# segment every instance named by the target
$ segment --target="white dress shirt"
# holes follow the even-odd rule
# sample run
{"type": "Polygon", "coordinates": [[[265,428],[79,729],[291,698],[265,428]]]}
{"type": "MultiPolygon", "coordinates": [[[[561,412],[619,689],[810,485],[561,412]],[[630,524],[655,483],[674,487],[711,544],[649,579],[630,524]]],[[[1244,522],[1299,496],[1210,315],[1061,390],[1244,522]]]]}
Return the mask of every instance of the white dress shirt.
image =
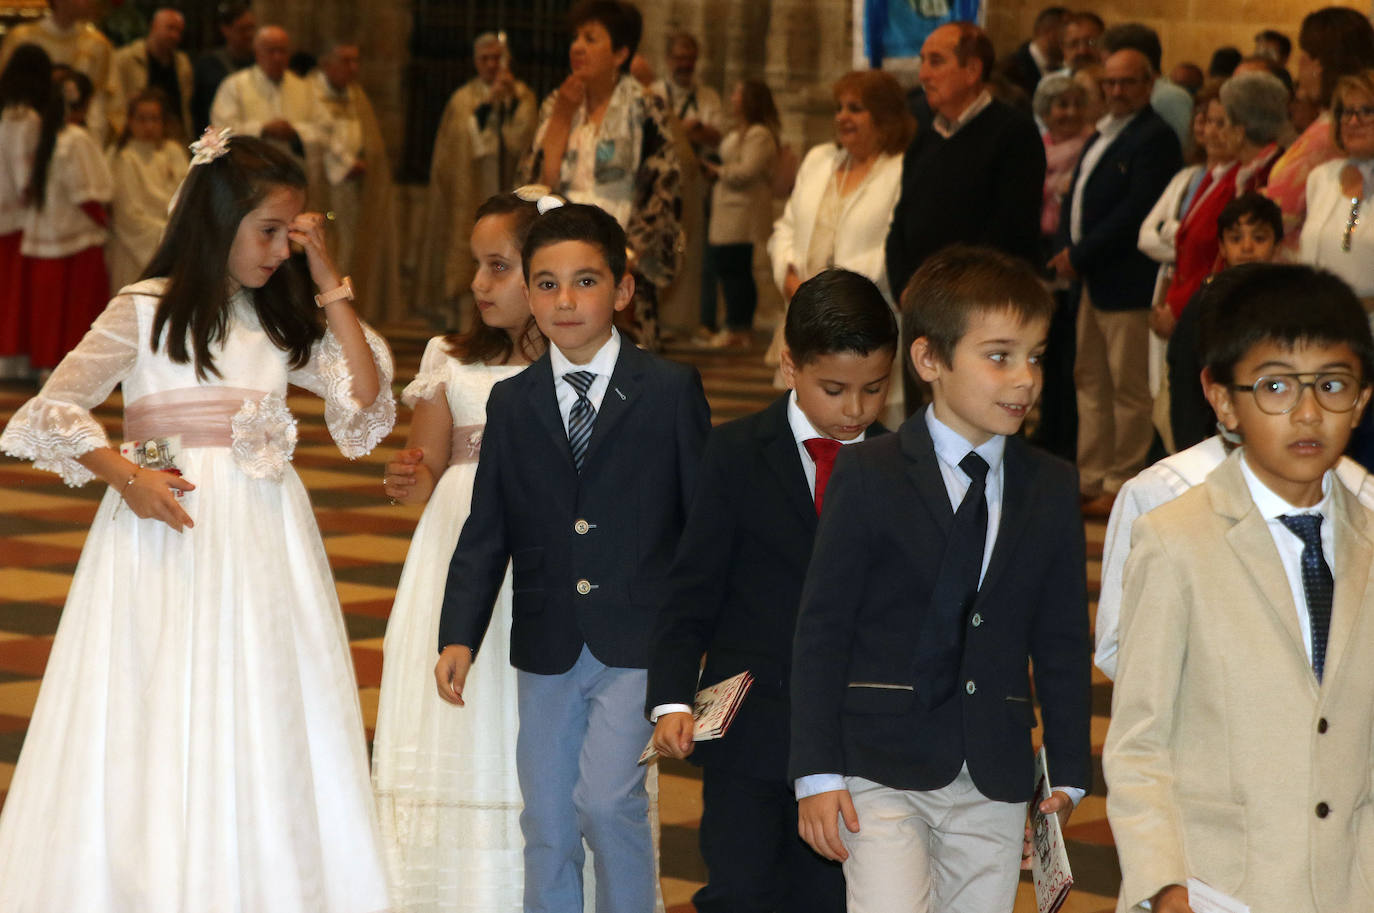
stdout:
{"type": "Polygon", "coordinates": [[[617,330],[612,326],[610,337],[587,363],[579,365],[571,362],[554,343],[549,346],[549,352],[559,410],[565,429],[569,426],[571,410],[578,397],[578,392],[563,376],[568,373],[578,371],[588,371],[597,375],[586,394],[593,407],[598,413],[609,385],[621,348],[621,338],[617,330]]]}
{"type": "MultiPolygon", "coordinates": [[[[787,416],[810,492],[814,501],[815,491],[816,469],[815,462],[806,448],[804,442],[811,439],[827,437],[816,430],[798,404],[795,389],[788,394],[787,416]]],[[[662,704],[654,707],[649,720],[656,723],[663,714],[675,712],[693,712],[693,708],[683,704],[662,704]]],[[[866,430],[853,440],[840,442],[843,446],[863,441],[866,436],[866,430]]]]}
{"type": "Polygon", "coordinates": [[[1295,533],[1289,530],[1278,518],[1285,515],[1317,514],[1325,518],[1320,528],[1323,556],[1334,577],[1336,572],[1334,564],[1334,525],[1330,520],[1330,496],[1333,474],[1329,469],[1322,478],[1322,498],[1315,506],[1304,508],[1294,507],[1266,486],[1254,473],[1248,464],[1248,455],[1243,455],[1240,464],[1243,476],[1256,507],[1265,520],[1277,551],[1291,590],[1304,646],[1310,663],[1312,658],[1311,649],[1311,619],[1302,580],[1301,556],[1304,546],[1303,540],[1295,533]]]}
{"type": "Polygon", "coordinates": [[[1142,112],[1138,111],[1127,116],[1104,115],[1096,124],[1097,137],[1083,153],[1079,168],[1079,175],[1072,192],[1072,206],[1070,216],[1070,241],[1075,244],[1080,243],[1082,236],[1082,198],[1085,185],[1106,151],[1130,122],[1142,112]]]}

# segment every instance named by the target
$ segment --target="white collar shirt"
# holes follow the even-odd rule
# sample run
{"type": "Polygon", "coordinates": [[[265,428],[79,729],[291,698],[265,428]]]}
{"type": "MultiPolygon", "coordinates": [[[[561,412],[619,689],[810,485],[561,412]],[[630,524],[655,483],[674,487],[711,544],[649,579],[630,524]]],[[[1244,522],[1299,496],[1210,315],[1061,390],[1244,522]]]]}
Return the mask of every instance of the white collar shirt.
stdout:
{"type": "Polygon", "coordinates": [[[979,96],[974,99],[953,121],[940,114],[936,114],[932,123],[933,129],[941,136],[947,139],[951,137],[975,118],[992,103],[992,97],[990,92],[984,89],[979,96]]]}
{"type": "Polygon", "coordinates": [[[599,413],[621,350],[622,340],[617,330],[612,326],[610,337],[587,363],[579,365],[570,361],[556,345],[550,345],[549,352],[557,400],[564,427],[568,428],[571,410],[577,399],[577,391],[563,376],[568,373],[576,371],[589,371],[597,375],[586,394],[595,410],[599,413]]]}
{"type": "Polygon", "coordinates": [[[979,580],[981,584],[995,544],[1000,523],[1004,474],[1003,467],[1006,439],[1003,435],[995,435],[982,444],[975,447],[936,417],[935,409],[933,405],[925,411],[925,421],[931,437],[940,471],[952,509],[957,511],[967,492],[972,479],[958,465],[971,451],[978,454],[988,465],[985,487],[988,515],[987,530],[979,580]]]}
{"type": "Polygon", "coordinates": [[[1294,507],[1266,486],[1248,465],[1248,457],[1243,454],[1240,464],[1245,482],[1256,508],[1264,519],[1273,540],[1290,587],[1305,650],[1310,664],[1311,658],[1311,619],[1302,580],[1301,556],[1304,546],[1302,539],[1284,525],[1278,518],[1285,515],[1317,514],[1323,517],[1320,532],[1323,555],[1334,579],[1337,572],[1334,562],[1334,532],[1331,520],[1331,488],[1333,480],[1331,471],[1326,472],[1322,480],[1322,498],[1315,506],[1304,508],[1294,507]]]}
{"type": "MultiPolygon", "coordinates": [[[[788,394],[787,416],[789,425],[798,449],[802,467],[813,499],[815,494],[816,467],[815,462],[807,450],[804,442],[811,439],[828,437],[816,430],[798,404],[795,389],[788,394]]],[[[843,446],[863,441],[866,436],[866,430],[852,440],[840,442],[843,446]]]]}

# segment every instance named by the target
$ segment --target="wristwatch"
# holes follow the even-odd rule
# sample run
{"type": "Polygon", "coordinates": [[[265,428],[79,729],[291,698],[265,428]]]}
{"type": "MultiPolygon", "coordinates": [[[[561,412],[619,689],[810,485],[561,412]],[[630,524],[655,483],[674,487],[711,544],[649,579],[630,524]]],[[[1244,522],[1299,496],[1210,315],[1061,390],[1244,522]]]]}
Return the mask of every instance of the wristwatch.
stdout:
{"type": "Polygon", "coordinates": [[[328,304],[340,300],[354,300],[355,296],[350,276],[346,276],[341,279],[340,285],[331,291],[316,295],[315,300],[317,307],[322,308],[328,304]]]}

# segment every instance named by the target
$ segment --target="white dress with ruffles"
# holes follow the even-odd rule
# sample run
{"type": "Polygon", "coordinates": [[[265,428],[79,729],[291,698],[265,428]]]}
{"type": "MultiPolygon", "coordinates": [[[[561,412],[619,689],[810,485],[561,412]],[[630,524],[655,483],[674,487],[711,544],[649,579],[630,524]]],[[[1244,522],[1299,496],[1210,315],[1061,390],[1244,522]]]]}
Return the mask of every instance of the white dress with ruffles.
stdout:
{"type": "MultiPolygon", "coordinates": [[[[373,753],[373,778],[383,838],[398,910],[408,913],[520,913],[523,908],[523,836],[518,822],[523,808],[516,767],[517,675],[509,660],[512,605],[509,568],[497,597],[483,647],[464,682],[465,707],[450,706],[438,696],[433,672],[437,657],[438,626],[450,560],[469,513],[489,394],[496,382],[515,376],[526,367],[465,364],[448,354],[443,336],[428,342],[416,379],[402,391],[402,401],[412,408],[423,399],[447,404],[454,422],[450,463],[437,482],[414,533],[387,626],[373,753]]],[[[652,764],[645,775],[657,858],[659,828],[657,766],[652,764]]],[[[591,851],[584,841],[584,910],[595,909],[595,877],[591,851]]],[[[659,890],[653,912],[663,913],[664,902],[659,890]]]]}
{"type": "Polygon", "coordinates": [[[382,383],[377,401],[363,409],[350,397],[351,377],[340,343],[329,332],[314,347],[308,364],[295,370],[263,331],[245,295],[235,296],[225,338],[211,348],[219,375],[199,382],[191,364],[176,364],[149,345],[160,280],[148,280],[117,295],[40,392],[17,412],[0,438],[0,448],[80,486],[93,477],[75,458],[109,442],[90,412],[120,383],[129,415],[145,400],[175,411],[221,393],[238,400],[223,446],[185,446],[178,463],[196,489],[181,501],[196,526],[180,534],[158,520],[137,518],[113,489],[105,491],[72,581],[26,739],[0,821],[0,910],[22,913],[63,910],[108,913],[257,913],[374,913],[391,908],[369,779],[362,721],[348,643],[329,564],[306,491],[290,464],[296,426],[283,400],[289,382],[324,396],[326,425],[343,453],[353,459],[376,447],[395,423],[391,357],[381,337],[365,331],[382,383]]]}
{"type": "Polygon", "coordinates": [[[373,775],[382,832],[399,908],[410,913],[469,911],[484,913],[520,913],[523,893],[522,835],[518,824],[522,806],[515,764],[515,737],[518,726],[515,671],[509,664],[511,600],[509,571],[497,598],[486,641],[465,682],[466,707],[453,707],[439,698],[434,678],[440,612],[450,560],[469,512],[488,395],[496,382],[514,376],[525,367],[464,364],[448,354],[442,336],[428,343],[416,378],[402,393],[402,401],[413,408],[421,400],[447,402],[454,428],[451,462],[439,479],[415,530],[386,630],[383,669],[373,750],[373,775]]]}

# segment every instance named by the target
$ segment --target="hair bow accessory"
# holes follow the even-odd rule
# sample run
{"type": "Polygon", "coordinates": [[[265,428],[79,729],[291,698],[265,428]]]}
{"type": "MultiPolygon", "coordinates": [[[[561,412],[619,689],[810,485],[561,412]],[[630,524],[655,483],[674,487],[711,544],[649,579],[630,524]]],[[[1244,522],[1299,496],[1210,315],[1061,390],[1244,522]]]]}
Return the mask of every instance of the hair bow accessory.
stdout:
{"type": "Polygon", "coordinates": [[[200,139],[192,143],[189,148],[193,155],[190,163],[192,167],[210,162],[226,154],[229,149],[229,139],[233,134],[231,127],[224,127],[217,130],[211,126],[206,128],[200,139]]]}

